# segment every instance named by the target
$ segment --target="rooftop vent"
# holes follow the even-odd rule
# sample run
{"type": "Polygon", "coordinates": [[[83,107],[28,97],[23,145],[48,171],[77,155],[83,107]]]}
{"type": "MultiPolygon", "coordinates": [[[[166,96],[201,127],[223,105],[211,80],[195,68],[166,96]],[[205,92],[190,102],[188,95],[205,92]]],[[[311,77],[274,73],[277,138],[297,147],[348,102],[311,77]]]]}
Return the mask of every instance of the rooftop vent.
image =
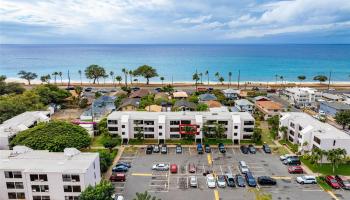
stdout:
{"type": "Polygon", "coordinates": [[[72,157],[76,155],[80,154],[80,151],[75,148],[65,148],[64,151],[64,155],[68,157],[72,157]]]}

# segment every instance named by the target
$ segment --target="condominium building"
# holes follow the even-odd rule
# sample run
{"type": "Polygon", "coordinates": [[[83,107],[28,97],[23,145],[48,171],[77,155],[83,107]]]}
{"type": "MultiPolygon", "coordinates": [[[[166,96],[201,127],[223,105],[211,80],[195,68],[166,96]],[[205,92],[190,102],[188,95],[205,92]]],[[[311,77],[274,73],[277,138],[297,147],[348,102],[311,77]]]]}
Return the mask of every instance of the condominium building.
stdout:
{"type": "Polygon", "coordinates": [[[18,115],[14,117],[3,122],[4,123],[0,125],[0,150],[5,149],[9,149],[9,139],[17,134],[18,132],[23,131],[36,125],[41,122],[46,122],[50,120],[50,111],[29,111],[18,115]]]}
{"type": "Polygon", "coordinates": [[[78,200],[78,197],[85,188],[90,185],[94,186],[100,182],[100,166],[98,153],[82,153],[74,148],[67,148],[62,152],[51,152],[44,150],[33,150],[24,146],[17,146],[10,150],[0,150],[0,200],[18,199],[35,200],[78,200]]]}
{"type": "Polygon", "coordinates": [[[297,106],[301,106],[303,107],[308,106],[312,106],[315,101],[316,101],[322,97],[322,93],[312,88],[299,88],[295,87],[293,88],[286,88],[284,93],[287,97],[290,102],[291,103],[297,106]]]}
{"type": "MultiPolygon", "coordinates": [[[[286,112],[281,114],[280,123],[280,127],[284,126],[288,128],[287,133],[287,137],[289,141],[295,144],[299,144],[301,149],[304,144],[308,144],[304,148],[307,150],[311,150],[314,148],[319,148],[324,150],[328,150],[338,148],[342,148],[346,149],[348,155],[350,155],[350,135],[349,135],[343,131],[336,128],[326,123],[320,121],[305,113],[297,112],[286,112]]],[[[284,132],[279,132],[279,136],[283,137],[284,132]]]]}
{"type": "Polygon", "coordinates": [[[130,139],[135,138],[135,135],[139,133],[143,134],[145,139],[157,139],[161,142],[163,142],[167,139],[174,139],[181,138],[182,134],[184,134],[183,129],[187,126],[194,129],[195,137],[196,141],[201,141],[205,137],[202,130],[203,126],[208,126],[210,131],[204,134],[210,135],[212,130],[217,123],[223,125],[225,129],[225,138],[230,139],[237,145],[241,139],[250,139],[253,133],[254,125],[255,121],[251,114],[247,112],[160,112],[156,113],[152,112],[119,112],[117,111],[110,114],[107,119],[108,129],[111,134],[119,134],[125,143],[130,139]]]}

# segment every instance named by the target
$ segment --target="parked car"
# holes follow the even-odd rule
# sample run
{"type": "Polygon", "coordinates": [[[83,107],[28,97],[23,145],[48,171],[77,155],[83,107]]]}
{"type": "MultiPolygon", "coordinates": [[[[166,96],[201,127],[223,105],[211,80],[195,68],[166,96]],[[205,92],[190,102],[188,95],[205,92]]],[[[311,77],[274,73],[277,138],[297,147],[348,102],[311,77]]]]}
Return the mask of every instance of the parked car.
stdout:
{"type": "Polygon", "coordinates": [[[285,154],[280,156],[280,160],[283,161],[287,159],[287,158],[294,157],[298,157],[294,154],[285,154]]]}
{"type": "Polygon", "coordinates": [[[178,172],[178,168],[176,164],[171,164],[170,167],[170,172],[173,173],[177,173],[178,172]]]}
{"type": "Polygon", "coordinates": [[[235,187],[235,183],[234,178],[232,175],[233,174],[226,174],[225,177],[226,182],[228,187],[235,187]]]}
{"type": "Polygon", "coordinates": [[[243,154],[248,154],[249,153],[249,149],[246,145],[242,145],[241,147],[240,145],[240,149],[243,154]]]}
{"type": "Polygon", "coordinates": [[[116,166],[112,168],[112,171],[115,172],[127,172],[129,168],[123,165],[118,165],[120,166],[116,166]]]}
{"type": "Polygon", "coordinates": [[[125,174],[121,173],[113,173],[110,178],[110,181],[115,182],[122,182],[126,181],[126,177],[125,174]]]}
{"type": "Polygon", "coordinates": [[[277,184],[276,180],[268,176],[262,176],[258,177],[258,183],[261,185],[275,185],[277,184]]]}
{"type": "Polygon", "coordinates": [[[68,86],[67,85],[66,90],[75,90],[75,87],[73,86],[68,86]]]}
{"type": "Polygon", "coordinates": [[[219,143],[218,146],[220,152],[222,153],[226,153],[226,150],[223,143],[219,143]]]}
{"type": "Polygon", "coordinates": [[[182,152],[182,146],[180,145],[176,145],[176,152],[177,154],[181,154],[182,152]]]}
{"type": "Polygon", "coordinates": [[[246,174],[245,172],[246,183],[247,181],[248,186],[252,187],[256,187],[257,186],[256,181],[251,172],[247,172],[246,174]]]}
{"type": "Polygon", "coordinates": [[[216,181],[213,175],[212,174],[208,174],[206,177],[207,186],[210,188],[215,188],[216,186],[216,181]]]}
{"type": "Polygon", "coordinates": [[[146,148],[146,154],[152,154],[153,150],[153,146],[152,145],[148,145],[146,148]]]}
{"type": "Polygon", "coordinates": [[[91,92],[92,90],[92,88],[90,87],[88,87],[83,90],[86,92],[91,92]]]}
{"type": "Polygon", "coordinates": [[[207,153],[211,153],[211,148],[209,144],[205,144],[205,152],[207,153]]]}
{"type": "Polygon", "coordinates": [[[159,153],[160,152],[160,148],[159,145],[154,145],[153,148],[153,153],[159,153]]]}
{"type": "Polygon", "coordinates": [[[197,144],[197,150],[198,154],[203,154],[203,149],[202,144],[197,144]]]}
{"type": "Polygon", "coordinates": [[[160,88],[155,88],[154,90],[157,92],[161,92],[163,90],[160,88]]]}
{"type": "Polygon", "coordinates": [[[131,168],[131,164],[126,162],[119,161],[116,165],[116,166],[123,165],[129,168],[131,168]]]}
{"type": "Polygon", "coordinates": [[[315,184],[317,183],[316,178],[317,177],[309,175],[306,175],[302,176],[296,178],[297,183],[304,184],[315,184]]]}
{"type": "Polygon", "coordinates": [[[125,200],[123,196],[121,195],[113,194],[112,197],[113,200],[125,200]]]}
{"type": "Polygon", "coordinates": [[[291,174],[303,174],[303,168],[300,166],[291,166],[289,167],[288,168],[288,172],[291,174]]]}
{"type": "Polygon", "coordinates": [[[251,154],[255,154],[256,152],[256,148],[253,146],[255,145],[249,144],[248,149],[249,147],[249,151],[251,154]]]}
{"type": "Polygon", "coordinates": [[[197,179],[196,176],[190,176],[189,180],[190,182],[190,187],[197,187],[198,185],[197,179]]]}
{"type": "Polygon", "coordinates": [[[226,187],[226,183],[225,176],[223,175],[218,175],[217,178],[217,183],[218,187],[222,188],[226,187]]]}
{"type": "Polygon", "coordinates": [[[345,177],[339,176],[340,175],[335,175],[335,178],[338,182],[341,187],[346,190],[350,190],[350,180],[345,177]]]}
{"type": "Polygon", "coordinates": [[[152,166],[152,170],[161,171],[165,171],[169,170],[169,165],[167,164],[161,163],[157,163],[159,164],[156,164],[152,166]]]}
{"type": "Polygon", "coordinates": [[[293,166],[300,165],[301,163],[299,158],[297,157],[291,157],[287,158],[287,159],[283,161],[283,164],[293,166]]]}
{"type": "Polygon", "coordinates": [[[163,144],[161,148],[161,153],[163,154],[167,154],[168,148],[167,150],[167,145],[165,144],[163,144]]]}
{"type": "Polygon", "coordinates": [[[137,91],[141,89],[138,87],[132,87],[131,90],[133,91],[137,91]]]}
{"type": "Polygon", "coordinates": [[[271,153],[271,150],[268,144],[263,144],[263,151],[266,153],[271,153]]]}
{"type": "Polygon", "coordinates": [[[248,167],[245,162],[246,161],[239,161],[239,168],[242,174],[243,173],[244,174],[250,171],[248,167]]]}
{"type": "Polygon", "coordinates": [[[336,179],[332,176],[329,175],[325,177],[325,182],[330,186],[335,189],[340,189],[341,186],[340,185],[336,179]]]}
{"type": "Polygon", "coordinates": [[[190,173],[195,173],[196,171],[196,167],[194,163],[190,163],[188,166],[188,169],[190,173]]]}
{"type": "Polygon", "coordinates": [[[235,177],[237,185],[237,186],[241,187],[245,187],[245,182],[243,176],[239,174],[238,173],[235,177]]]}

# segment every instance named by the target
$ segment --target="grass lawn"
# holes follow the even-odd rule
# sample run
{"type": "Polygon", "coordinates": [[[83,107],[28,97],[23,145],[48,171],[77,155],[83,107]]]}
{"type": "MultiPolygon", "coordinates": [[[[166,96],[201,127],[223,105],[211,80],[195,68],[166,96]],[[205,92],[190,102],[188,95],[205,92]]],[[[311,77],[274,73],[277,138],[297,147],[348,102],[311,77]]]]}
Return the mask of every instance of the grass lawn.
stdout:
{"type": "Polygon", "coordinates": [[[240,144],[253,144],[255,143],[251,140],[240,140],[240,144]]]}
{"type": "Polygon", "coordinates": [[[275,153],[278,153],[280,155],[288,154],[289,153],[287,149],[284,147],[272,147],[272,151],[275,153]]]}
{"type": "Polygon", "coordinates": [[[215,145],[219,145],[217,144],[221,143],[229,145],[233,144],[233,141],[230,139],[211,139],[205,138],[203,141],[204,144],[215,145]]]}
{"type": "Polygon", "coordinates": [[[104,135],[99,135],[97,136],[96,136],[93,138],[91,146],[94,147],[103,147],[103,146],[102,142],[104,137],[102,136],[104,135]]]}
{"type": "Polygon", "coordinates": [[[332,165],[328,163],[321,164],[315,165],[311,164],[310,161],[305,159],[301,157],[301,161],[315,173],[320,173],[326,175],[334,175],[338,174],[341,175],[350,176],[350,167],[349,163],[341,164],[337,167],[339,168],[335,168],[335,172],[333,173],[332,165]]]}
{"type": "Polygon", "coordinates": [[[260,121],[260,127],[262,130],[262,142],[265,143],[270,144],[274,144],[273,138],[271,137],[270,130],[269,130],[267,121],[260,121]]]}
{"type": "Polygon", "coordinates": [[[296,144],[292,144],[290,141],[286,140],[280,140],[279,143],[283,145],[287,145],[292,152],[296,153],[298,150],[298,145],[296,144]]]}
{"type": "Polygon", "coordinates": [[[316,177],[317,182],[323,189],[327,191],[332,190],[332,187],[328,185],[325,181],[324,177],[316,177]]]}

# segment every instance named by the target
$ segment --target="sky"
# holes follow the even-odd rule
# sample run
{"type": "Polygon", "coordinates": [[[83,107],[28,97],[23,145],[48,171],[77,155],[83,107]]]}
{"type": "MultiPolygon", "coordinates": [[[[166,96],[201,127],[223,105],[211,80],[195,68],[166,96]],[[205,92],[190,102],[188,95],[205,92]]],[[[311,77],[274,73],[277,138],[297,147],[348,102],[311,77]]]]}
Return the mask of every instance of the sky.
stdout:
{"type": "Polygon", "coordinates": [[[171,44],[175,43],[182,44],[207,44],[216,43],[220,44],[243,43],[307,43],[350,44],[350,0],[221,0],[0,0],[0,44],[115,44],[171,44]]]}

